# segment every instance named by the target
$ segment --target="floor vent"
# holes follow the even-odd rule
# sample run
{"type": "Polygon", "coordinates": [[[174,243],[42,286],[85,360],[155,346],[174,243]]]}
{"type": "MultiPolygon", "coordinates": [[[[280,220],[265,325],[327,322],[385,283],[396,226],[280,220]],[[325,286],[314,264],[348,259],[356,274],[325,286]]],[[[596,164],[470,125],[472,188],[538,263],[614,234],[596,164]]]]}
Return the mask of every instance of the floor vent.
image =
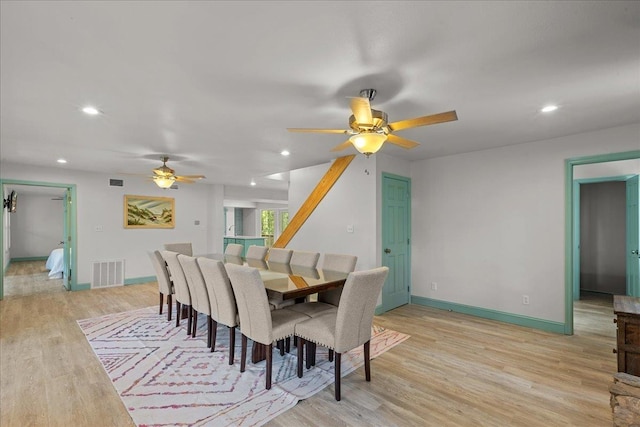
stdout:
{"type": "Polygon", "coordinates": [[[124,260],[113,260],[109,261],[93,261],[91,288],[100,288],[116,286],[122,286],[124,283],[124,260]]]}

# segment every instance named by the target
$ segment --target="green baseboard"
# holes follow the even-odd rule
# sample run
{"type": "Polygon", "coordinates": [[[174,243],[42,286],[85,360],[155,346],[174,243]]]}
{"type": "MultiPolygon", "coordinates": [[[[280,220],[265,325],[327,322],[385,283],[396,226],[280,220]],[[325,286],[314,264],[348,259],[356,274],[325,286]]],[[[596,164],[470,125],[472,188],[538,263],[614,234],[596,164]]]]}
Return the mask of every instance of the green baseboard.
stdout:
{"type": "Polygon", "coordinates": [[[411,303],[470,315],[474,316],[503,322],[560,334],[565,334],[565,327],[564,323],[556,322],[514,314],[460,304],[416,296],[411,296],[411,303]]]}
{"type": "Polygon", "coordinates": [[[77,283],[76,285],[72,287],[71,291],[89,290],[91,287],[90,283],[77,283]]]}
{"type": "Polygon", "coordinates": [[[156,276],[147,276],[143,277],[138,277],[125,279],[124,284],[125,285],[143,284],[144,283],[155,282],[157,281],[156,276]]]}
{"type": "Polygon", "coordinates": [[[40,256],[38,257],[21,257],[11,258],[10,262],[33,261],[40,261],[45,260],[45,262],[48,258],[48,256],[40,256]]]}
{"type": "Polygon", "coordinates": [[[377,305],[374,312],[374,315],[380,315],[386,312],[383,309],[382,305],[377,305]]]}

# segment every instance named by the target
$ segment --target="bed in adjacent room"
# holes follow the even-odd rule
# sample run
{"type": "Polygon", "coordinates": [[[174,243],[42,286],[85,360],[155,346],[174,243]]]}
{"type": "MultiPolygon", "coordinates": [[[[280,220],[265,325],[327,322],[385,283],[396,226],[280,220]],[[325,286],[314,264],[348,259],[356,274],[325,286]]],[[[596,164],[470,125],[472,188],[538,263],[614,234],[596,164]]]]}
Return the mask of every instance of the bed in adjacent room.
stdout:
{"type": "Polygon", "coordinates": [[[60,279],[63,277],[64,265],[64,257],[63,248],[57,248],[52,251],[46,262],[46,269],[50,270],[48,275],[50,279],[60,279]]]}

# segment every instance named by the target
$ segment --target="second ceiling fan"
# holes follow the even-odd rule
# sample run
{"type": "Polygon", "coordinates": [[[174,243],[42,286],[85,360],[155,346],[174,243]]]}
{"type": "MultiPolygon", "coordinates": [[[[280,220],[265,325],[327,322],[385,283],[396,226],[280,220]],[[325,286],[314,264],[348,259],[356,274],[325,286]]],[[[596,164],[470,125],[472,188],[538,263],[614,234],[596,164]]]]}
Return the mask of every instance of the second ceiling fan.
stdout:
{"type": "Polygon", "coordinates": [[[360,92],[360,97],[351,97],[350,106],[353,113],[349,119],[350,129],[325,129],[303,128],[287,128],[291,132],[301,132],[343,134],[350,135],[348,140],[334,147],[331,151],[341,151],[352,145],[360,152],[368,156],[378,151],[386,141],[406,149],[417,147],[419,143],[396,135],[392,132],[416,127],[458,120],[456,110],[420,117],[388,123],[387,114],[382,111],[372,109],[370,103],[376,95],[376,89],[365,89],[360,92]]]}

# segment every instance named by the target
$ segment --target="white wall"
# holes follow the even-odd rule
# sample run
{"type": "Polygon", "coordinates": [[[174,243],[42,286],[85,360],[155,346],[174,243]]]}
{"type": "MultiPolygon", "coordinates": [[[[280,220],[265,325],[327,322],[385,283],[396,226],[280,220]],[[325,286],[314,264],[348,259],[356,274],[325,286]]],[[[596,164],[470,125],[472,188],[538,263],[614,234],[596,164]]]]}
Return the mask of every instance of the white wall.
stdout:
{"type": "MultiPolygon", "coordinates": [[[[376,161],[374,156],[368,159],[363,156],[357,156],[348,167],[304,225],[287,246],[288,248],[322,252],[352,254],[358,256],[356,270],[364,270],[378,266],[376,243],[378,230],[376,200],[376,161]],[[346,232],[349,225],[353,225],[354,233],[346,232]]],[[[328,163],[321,165],[297,170],[290,172],[289,201],[289,211],[291,219],[332,164],[328,163]]]]}
{"type": "Polygon", "coordinates": [[[573,157],[638,150],[640,146],[640,125],[631,125],[554,139],[415,162],[411,164],[413,198],[412,209],[412,263],[413,295],[564,323],[564,160],[573,157]],[[523,294],[530,296],[530,305],[522,305],[523,294]],[[430,282],[438,282],[438,290],[432,292],[430,282]]]}
{"type": "Polygon", "coordinates": [[[91,279],[91,262],[99,260],[125,259],[125,278],[134,278],[156,275],[146,252],[160,248],[165,242],[192,241],[194,253],[222,252],[224,230],[223,211],[223,189],[221,185],[202,184],[180,185],[178,190],[162,190],[142,178],[124,177],[124,187],[109,187],[109,179],[122,177],[57,168],[35,167],[2,163],[2,178],[77,185],[77,246],[78,252],[77,283],[89,283],[91,279]],[[174,229],[125,229],[123,223],[123,203],[125,194],[171,197],[175,198],[176,222],[174,229]],[[103,232],[96,231],[96,226],[102,226],[103,232]]]}
{"type": "Polygon", "coordinates": [[[58,243],[64,240],[64,205],[62,200],[53,200],[51,195],[22,194],[18,190],[18,204],[16,212],[8,214],[11,221],[11,257],[16,258],[39,257],[48,256],[52,250],[58,247],[63,247],[58,243]]]}

